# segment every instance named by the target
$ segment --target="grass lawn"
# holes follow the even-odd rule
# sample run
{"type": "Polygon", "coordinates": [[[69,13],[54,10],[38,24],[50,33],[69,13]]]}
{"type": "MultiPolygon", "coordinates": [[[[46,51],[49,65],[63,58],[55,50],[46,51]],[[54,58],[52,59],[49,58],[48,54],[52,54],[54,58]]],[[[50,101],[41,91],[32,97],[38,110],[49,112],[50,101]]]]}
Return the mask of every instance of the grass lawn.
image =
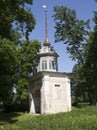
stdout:
{"type": "Polygon", "coordinates": [[[55,114],[51,115],[32,115],[21,113],[0,113],[0,130],[97,130],[97,106],[87,106],[83,108],[72,108],[72,110],[71,112],[55,114]]]}

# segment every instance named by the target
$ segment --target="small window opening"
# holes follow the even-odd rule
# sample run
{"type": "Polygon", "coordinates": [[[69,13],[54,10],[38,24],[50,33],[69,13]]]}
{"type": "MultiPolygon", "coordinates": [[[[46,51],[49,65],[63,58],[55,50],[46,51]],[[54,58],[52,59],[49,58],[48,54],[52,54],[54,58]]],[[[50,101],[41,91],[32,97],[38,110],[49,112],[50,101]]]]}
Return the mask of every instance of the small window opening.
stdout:
{"type": "Polygon", "coordinates": [[[55,84],[55,87],[60,87],[60,85],[59,84],[55,84]]]}
{"type": "Polygon", "coordinates": [[[43,61],[42,62],[42,70],[47,70],[47,61],[45,60],[43,61]]]}

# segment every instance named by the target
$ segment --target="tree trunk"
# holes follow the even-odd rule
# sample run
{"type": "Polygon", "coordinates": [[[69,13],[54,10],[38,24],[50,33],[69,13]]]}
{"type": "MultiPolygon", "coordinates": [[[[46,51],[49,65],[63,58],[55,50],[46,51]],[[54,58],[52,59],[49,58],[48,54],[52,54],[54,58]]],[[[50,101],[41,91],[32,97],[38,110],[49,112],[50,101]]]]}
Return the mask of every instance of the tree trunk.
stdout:
{"type": "Polygon", "coordinates": [[[90,105],[92,104],[92,96],[91,91],[89,85],[88,86],[87,90],[88,96],[88,97],[90,105]]]}
{"type": "Polygon", "coordinates": [[[90,105],[94,105],[92,106],[96,105],[97,97],[97,82],[95,85],[94,92],[92,100],[92,104],[90,105]]]}

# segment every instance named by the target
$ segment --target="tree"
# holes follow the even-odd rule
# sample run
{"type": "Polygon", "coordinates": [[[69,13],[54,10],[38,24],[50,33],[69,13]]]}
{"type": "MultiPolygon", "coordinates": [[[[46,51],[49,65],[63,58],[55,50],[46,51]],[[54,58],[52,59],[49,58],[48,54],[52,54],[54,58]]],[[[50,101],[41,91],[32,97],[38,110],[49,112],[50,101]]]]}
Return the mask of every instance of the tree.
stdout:
{"type": "Polygon", "coordinates": [[[12,100],[12,89],[16,84],[18,80],[19,76],[19,72],[17,71],[19,67],[19,59],[17,55],[17,49],[19,46],[20,40],[23,39],[29,40],[29,34],[34,28],[35,24],[35,20],[33,15],[31,11],[32,0],[1,0],[0,3],[0,102],[3,102],[3,104],[10,104],[9,102],[13,101],[12,100]]]}
{"type": "Polygon", "coordinates": [[[96,105],[97,97],[97,12],[94,12],[94,19],[93,19],[95,23],[95,26],[93,31],[90,36],[88,51],[87,58],[85,64],[85,73],[84,71],[87,81],[88,82],[90,83],[89,88],[90,91],[91,89],[91,105],[96,105]]]}
{"type": "Polygon", "coordinates": [[[40,47],[40,42],[37,40],[33,40],[35,41],[21,41],[17,51],[18,52],[19,62],[19,67],[18,72],[19,76],[18,79],[18,83],[15,88],[16,90],[16,98],[15,103],[22,107],[22,111],[24,108],[24,110],[28,110],[29,106],[29,91],[30,81],[32,76],[37,73],[37,67],[39,58],[38,60],[38,54],[40,47]]]}
{"type": "MultiPolygon", "coordinates": [[[[87,53],[86,49],[88,45],[87,40],[89,36],[89,34],[88,29],[90,28],[89,25],[89,20],[86,21],[77,19],[76,15],[76,11],[63,6],[55,6],[54,9],[55,14],[53,16],[55,23],[55,30],[56,28],[55,36],[55,42],[62,42],[67,45],[67,52],[70,53],[70,58],[71,56],[72,60],[75,60],[77,64],[76,65],[74,68],[72,76],[73,82],[73,87],[76,88],[77,93],[79,90],[79,94],[80,96],[82,92],[82,90],[85,88],[81,87],[83,83],[85,80],[82,75],[83,74],[82,71],[84,69],[82,69],[85,62],[86,57],[86,53],[87,53]]],[[[76,96],[78,95],[76,92],[77,95],[76,96]]]]}
{"type": "Polygon", "coordinates": [[[38,62],[38,54],[40,47],[40,42],[37,40],[33,40],[35,41],[21,41],[18,48],[18,53],[20,68],[20,73],[22,76],[27,78],[28,77],[32,77],[30,76],[36,73],[36,69],[38,62]]]}
{"type": "Polygon", "coordinates": [[[62,6],[55,6],[54,9],[55,14],[53,16],[55,23],[55,30],[56,28],[55,37],[55,42],[61,42],[59,41],[63,42],[63,43],[68,45],[67,48],[67,53],[68,51],[71,55],[71,58],[74,60],[79,60],[77,61],[83,62],[83,58],[81,52],[82,54],[84,43],[85,45],[86,35],[88,35],[88,33],[87,29],[89,29],[89,21],[88,19],[85,23],[83,20],[79,20],[76,18],[76,14],[75,10],[72,10],[66,7],[62,6]]]}
{"type": "Polygon", "coordinates": [[[30,33],[34,27],[35,23],[35,21],[34,17],[31,12],[30,8],[29,8],[32,3],[32,0],[1,0],[0,3],[0,35],[2,38],[6,38],[5,37],[11,40],[15,40],[13,39],[15,38],[17,33],[21,36],[21,32],[22,33],[24,37],[25,35],[28,40],[29,31],[30,33]]]}
{"type": "Polygon", "coordinates": [[[16,82],[15,79],[16,76],[18,63],[16,50],[14,44],[14,43],[7,39],[1,39],[0,37],[0,101],[3,101],[1,102],[6,103],[8,101],[10,93],[12,92],[12,88],[14,83],[16,82]]]}
{"type": "Polygon", "coordinates": [[[97,80],[96,82],[97,76],[97,59],[96,61],[97,53],[97,43],[96,45],[97,39],[97,12],[94,12],[94,20],[95,24],[94,31],[92,32],[89,31],[89,21],[88,19],[85,23],[83,20],[79,20],[76,18],[76,14],[75,10],[70,10],[69,8],[65,7],[60,7],[56,6],[54,9],[55,13],[53,16],[55,21],[55,26],[56,30],[55,35],[55,41],[58,42],[63,41],[66,45],[67,43],[67,52],[69,52],[71,56],[72,59],[77,61],[76,66],[74,66],[72,78],[73,83],[73,87],[76,89],[73,91],[77,92],[76,96],[81,95],[79,96],[83,95],[84,98],[85,96],[85,92],[87,92],[88,98],[91,104],[94,105],[96,104],[97,98],[97,80]]]}

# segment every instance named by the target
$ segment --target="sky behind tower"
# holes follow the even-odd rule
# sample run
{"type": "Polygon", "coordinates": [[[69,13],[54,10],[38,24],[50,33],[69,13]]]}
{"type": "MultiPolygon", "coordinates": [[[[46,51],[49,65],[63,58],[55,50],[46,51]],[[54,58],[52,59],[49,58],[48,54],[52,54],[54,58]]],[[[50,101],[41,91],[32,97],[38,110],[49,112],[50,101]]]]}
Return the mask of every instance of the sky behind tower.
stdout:
{"type": "Polygon", "coordinates": [[[54,39],[55,27],[54,29],[55,25],[52,16],[54,14],[53,9],[53,7],[57,5],[60,6],[67,6],[69,8],[74,9],[76,10],[77,18],[80,19],[86,20],[89,19],[91,20],[91,27],[93,27],[93,23],[92,21],[93,15],[93,11],[96,11],[97,9],[97,2],[96,4],[95,0],[33,0],[32,12],[35,17],[36,21],[36,25],[35,28],[32,32],[30,36],[30,40],[32,40],[36,39],[40,41],[42,45],[43,45],[45,38],[45,21],[44,9],[42,7],[43,5],[47,5],[48,15],[48,37],[51,44],[54,48],[58,54],[59,55],[58,62],[58,67],[60,72],[71,72],[73,67],[75,63],[75,62],[70,59],[69,56],[70,56],[66,51],[66,45],[65,45],[62,43],[56,43],[54,42],[55,38],[54,39]]]}

